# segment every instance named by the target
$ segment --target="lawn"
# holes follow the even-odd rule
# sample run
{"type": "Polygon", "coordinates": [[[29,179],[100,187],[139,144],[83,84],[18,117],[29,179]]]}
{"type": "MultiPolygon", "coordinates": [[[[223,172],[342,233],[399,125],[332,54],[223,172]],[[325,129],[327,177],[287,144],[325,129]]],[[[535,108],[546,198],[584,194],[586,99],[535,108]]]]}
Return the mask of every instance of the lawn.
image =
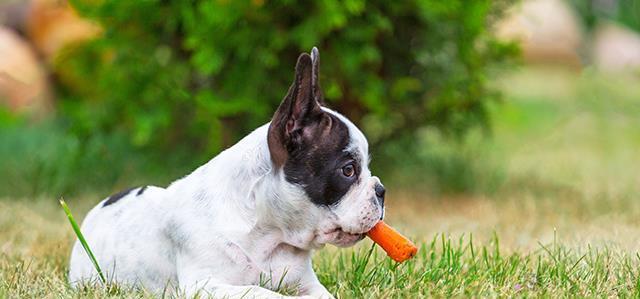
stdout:
{"type": "MultiPolygon", "coordinates": [[[[588,70],[581,72],[542,68],[527,68],[501,76],[496,82],[506,93],[506,102],[492,108],[493,137],[471,136],[462,146],[456,147],[470,164],[468,168],[461,168],[477,183],[477,191],[464,193],[430,192],[388,188],[387,221],[417,241],[420,247],[418,256],[405,264],[396,265],[366,239],[353,249],[340,250],[330,246],[317,252],[314,262],[317,274],[330,291],[341,298],[398,298],[467,296],[484,297],[538,296],[555,297],[579,297],[640,296],[640,158],[640,87],[637,77],[604,75],[588,70]]],[[[145,292],[118,288],[70,290],[65,277],[73,233],[56,198],[5,198],[0,200],[0,297],[64,298],[69,297],[149,297],[145,292]]],[[[67,199],[74,213],[80,217],[103,195],[86,195],[81,198],[67,199]]],[[[433,147],[452,148],[444,143],[433,147]]]]}

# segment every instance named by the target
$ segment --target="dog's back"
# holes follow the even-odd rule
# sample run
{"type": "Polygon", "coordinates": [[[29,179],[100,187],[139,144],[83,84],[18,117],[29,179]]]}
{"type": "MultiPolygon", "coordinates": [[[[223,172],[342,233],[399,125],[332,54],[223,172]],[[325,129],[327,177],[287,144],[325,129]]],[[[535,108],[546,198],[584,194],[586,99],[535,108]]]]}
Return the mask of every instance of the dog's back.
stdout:
{"type": "MultiPolygon", "coordinates": [[[[174,253],[167,243],[162,227],[152,224],[165,217],[165,212],[156,202],[162,199],[166,189],[152,186],[146,186],[126,190],[111,196],[103,200],[88,213],[83,222],[81,229],[101,268],[108,280],[122,282],[133,285],[139,283],[146,286],[152,286],[156,289],[162,289],[171,281],[175,281],[175,267],[166,267],[174,261],[174,253]]],[[[69,280],[73,286],[83,282],[98,282],[97,272],[79,241],[76,241],[71,255],[69,275],[69,280]]]]}

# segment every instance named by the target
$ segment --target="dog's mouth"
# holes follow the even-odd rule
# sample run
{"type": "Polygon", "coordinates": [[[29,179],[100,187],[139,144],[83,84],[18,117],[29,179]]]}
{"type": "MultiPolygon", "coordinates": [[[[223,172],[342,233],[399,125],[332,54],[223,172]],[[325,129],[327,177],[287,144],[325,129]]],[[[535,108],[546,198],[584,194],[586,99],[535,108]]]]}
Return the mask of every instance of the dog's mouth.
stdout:
{"type": "Polygon", "coordinates": [[[366,234],[364,233],[351,233],[344,230],[340,227],[338,227],[331,231],[330,233],[334,233],[343,234],[345,235],[354,237],[361,236],[363,237],[366,234]]]}
{"type": "Polygon", "coordinates": [[[366,234],[364,233],[352,233],[344,231],[340,226],[323,234],[323,243],[329,243],[335,245],[339,247],[348,247],[353,245],[364,238],[366,234]]]}

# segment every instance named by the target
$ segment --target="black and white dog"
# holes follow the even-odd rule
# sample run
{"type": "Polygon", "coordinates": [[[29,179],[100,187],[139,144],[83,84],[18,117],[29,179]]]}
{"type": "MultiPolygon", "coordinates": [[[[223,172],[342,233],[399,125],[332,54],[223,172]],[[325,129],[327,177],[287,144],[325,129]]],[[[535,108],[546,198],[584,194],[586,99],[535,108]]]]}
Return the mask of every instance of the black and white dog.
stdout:
{"type": "MultiPolygon", "coordinates": [[[[297,288],[301,296],[312,298],[333,298],[317,278],[311,264],[312,251],[328,243],[343,247],[354,245],[384,216],[384,189],[377,177],[371,175],[368,165],[368,143],[362,132],[344,116],[323,106],[322,92],[318,83],[319,59],[317,48],[312,48],[311,55],[304,53],[299,56],[295,69],[295,80],[270,122],[259,128],[187,176],[174,182],[166,188],[146,187],[131,189],[105,199],[89,212],[82,225],[82,230],[102,269],[111,281],[161,292],[168,286],[174,286],[188,295],[201,294],[232,298],[243,296],[262,298],[283,297],[272,290],[281,285],[297,288]]],[[[71,254],[69,280],[74,285],[97,278],[96,272],[80,243],[76,242],[71,254]]]]}

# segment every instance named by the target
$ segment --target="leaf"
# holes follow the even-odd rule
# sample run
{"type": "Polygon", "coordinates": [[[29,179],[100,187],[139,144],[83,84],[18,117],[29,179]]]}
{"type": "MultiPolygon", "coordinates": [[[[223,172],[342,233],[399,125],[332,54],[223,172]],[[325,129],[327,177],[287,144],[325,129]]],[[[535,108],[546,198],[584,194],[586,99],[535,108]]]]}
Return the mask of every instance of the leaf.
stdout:
{"type": "Polygon", "coordinates": [[[100,267],[96,259],[89,246],[71,212],[65,201],[61,198],[59,202],[68,218],[71,225],[75,233],[92,263],[97,272],[102,283],[106,285],[106,280],[100,267]]]}

